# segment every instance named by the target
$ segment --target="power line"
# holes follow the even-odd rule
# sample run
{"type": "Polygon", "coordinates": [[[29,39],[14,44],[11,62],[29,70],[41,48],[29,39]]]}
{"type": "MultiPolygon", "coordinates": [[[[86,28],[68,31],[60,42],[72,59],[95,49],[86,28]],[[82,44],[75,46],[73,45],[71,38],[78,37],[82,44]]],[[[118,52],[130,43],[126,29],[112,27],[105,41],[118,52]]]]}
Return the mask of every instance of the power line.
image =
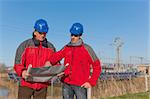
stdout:
{"type": "Polygon", "coordinates": [[[120,37],[116,37],[111,45],[115,47],[116,49],[116,69],[118,72],[121,68],[121,66],[120,63],[121,65],[120,60],[121,60],[120,57],[120,51],[123,44],[124,44],[120,37]]]}

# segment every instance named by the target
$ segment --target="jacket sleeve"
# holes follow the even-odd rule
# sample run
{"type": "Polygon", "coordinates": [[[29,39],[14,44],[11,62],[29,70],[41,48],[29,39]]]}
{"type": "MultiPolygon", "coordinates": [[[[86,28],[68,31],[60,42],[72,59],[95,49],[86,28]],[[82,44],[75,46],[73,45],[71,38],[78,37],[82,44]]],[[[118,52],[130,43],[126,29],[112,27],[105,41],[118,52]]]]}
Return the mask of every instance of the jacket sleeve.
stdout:
{"type": "Polygon", "coordinates": [[[55,64],[63,59],[61,58],[64,58],[65,54],[65,48],[61,49],[60,51],[56,52],[54,52],[50,58],[50,62],[53,64],[55,64]]]}
{"type": "Polygon", "coordinates": [[[56,52],[56,50],[53,44],[49,42],[47,43],[48,45],[49,52],[48,50],[47,54],[48,58],[47,61],[51,61],[49,62],[53,65],[57,65],[56,64],[52,64],[51,60],[52,54],[56,52]]]}
{"type": "Polygon", "coordinates": [[[22,71],[25,70],[26,70],[26,66],[24,65],[25,63],[25,43],[24,42],[21,44],[20,45],[17,49],[15,59],[14,68],[16,72],[18,75],[18,76],[22,76],[22,71]]]}
{"type": "Polygon", "coordinates": [[[93,50],[89,45],[85,45],[85,47],[87,50],[91,58],[91,63],[93,72],[92,70],[91,78],[90,76],[88,82],[93,86],[95,86],[98,79],[100,75],[101,71],[101,66],[100,61],[93,50]]]}
{"type": "Polygon", "coordinates": [[[92,64],[93,71],[91,76],[88,81],[92,86],[95,86],[97,81],[99,77],[101,72],[101,68],[100,61],[99,60],[95,60],[92,64]]]}

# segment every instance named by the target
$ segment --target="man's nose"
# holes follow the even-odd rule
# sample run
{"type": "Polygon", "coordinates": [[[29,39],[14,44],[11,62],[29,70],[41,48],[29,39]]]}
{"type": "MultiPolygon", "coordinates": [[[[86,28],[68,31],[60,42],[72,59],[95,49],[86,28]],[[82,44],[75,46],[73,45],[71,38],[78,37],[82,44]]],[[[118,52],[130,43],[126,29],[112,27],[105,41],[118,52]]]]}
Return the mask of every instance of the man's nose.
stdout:
{"type": "Polygon", "coordinates": [[[75,37],[73,36],[71,36],[71,39],[75,37]]]}
{"type": "Polygon", "coordinates": [[[43,33],[43,34],[40,35],[44,37],[47,35],[43,33]]]}

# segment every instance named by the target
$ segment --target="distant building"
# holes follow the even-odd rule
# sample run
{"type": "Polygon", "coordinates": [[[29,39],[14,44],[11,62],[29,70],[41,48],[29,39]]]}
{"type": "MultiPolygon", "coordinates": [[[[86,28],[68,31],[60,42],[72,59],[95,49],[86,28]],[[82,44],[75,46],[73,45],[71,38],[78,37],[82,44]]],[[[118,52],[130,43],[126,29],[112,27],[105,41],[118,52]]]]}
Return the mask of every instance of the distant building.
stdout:
{"type": "Polygon", "coordinates": [[[114,64],[108,63],[103,63],[102,66],[102,71],[103,73],[110,72],[114,72],[114,64]]]}
{"type": "Polygon", "coordinates": [[[137,65],[137,69],[138,71],[148,75],[150,75],[150,64],[142,64],[138,66],[137,65]]]}
{"type": "Polygon", "coordinates": [[[127,70],[131,70],[133,68],[133,64],[120,64],[120,67],[116,67],[118,66],[114,63],[103,63],[102,66],[102,72],[105,72],[103,73],[108,72],[127,72],[127,70]]]}
{"type": "Polygon", "coordinates": [[[14,72],[14,68],[11,66],[12,67],[7,67],[6,71],[9,72],[14,72]]]}

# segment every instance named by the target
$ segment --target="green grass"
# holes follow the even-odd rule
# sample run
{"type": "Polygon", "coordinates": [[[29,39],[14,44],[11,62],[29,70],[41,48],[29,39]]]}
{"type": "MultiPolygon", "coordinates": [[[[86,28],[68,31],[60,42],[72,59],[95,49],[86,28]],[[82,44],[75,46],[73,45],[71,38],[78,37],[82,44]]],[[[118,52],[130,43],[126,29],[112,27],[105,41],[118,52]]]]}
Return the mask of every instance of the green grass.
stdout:
{"type": "MultiPolygon", "coordinates": [[[[107,98],[110,99],[150,99],[150,92],[142,92],[142,93],[128,94],[116,97],[107,98]]],[[[106,98],[101,98],[104,99],[106,98]]]]}

